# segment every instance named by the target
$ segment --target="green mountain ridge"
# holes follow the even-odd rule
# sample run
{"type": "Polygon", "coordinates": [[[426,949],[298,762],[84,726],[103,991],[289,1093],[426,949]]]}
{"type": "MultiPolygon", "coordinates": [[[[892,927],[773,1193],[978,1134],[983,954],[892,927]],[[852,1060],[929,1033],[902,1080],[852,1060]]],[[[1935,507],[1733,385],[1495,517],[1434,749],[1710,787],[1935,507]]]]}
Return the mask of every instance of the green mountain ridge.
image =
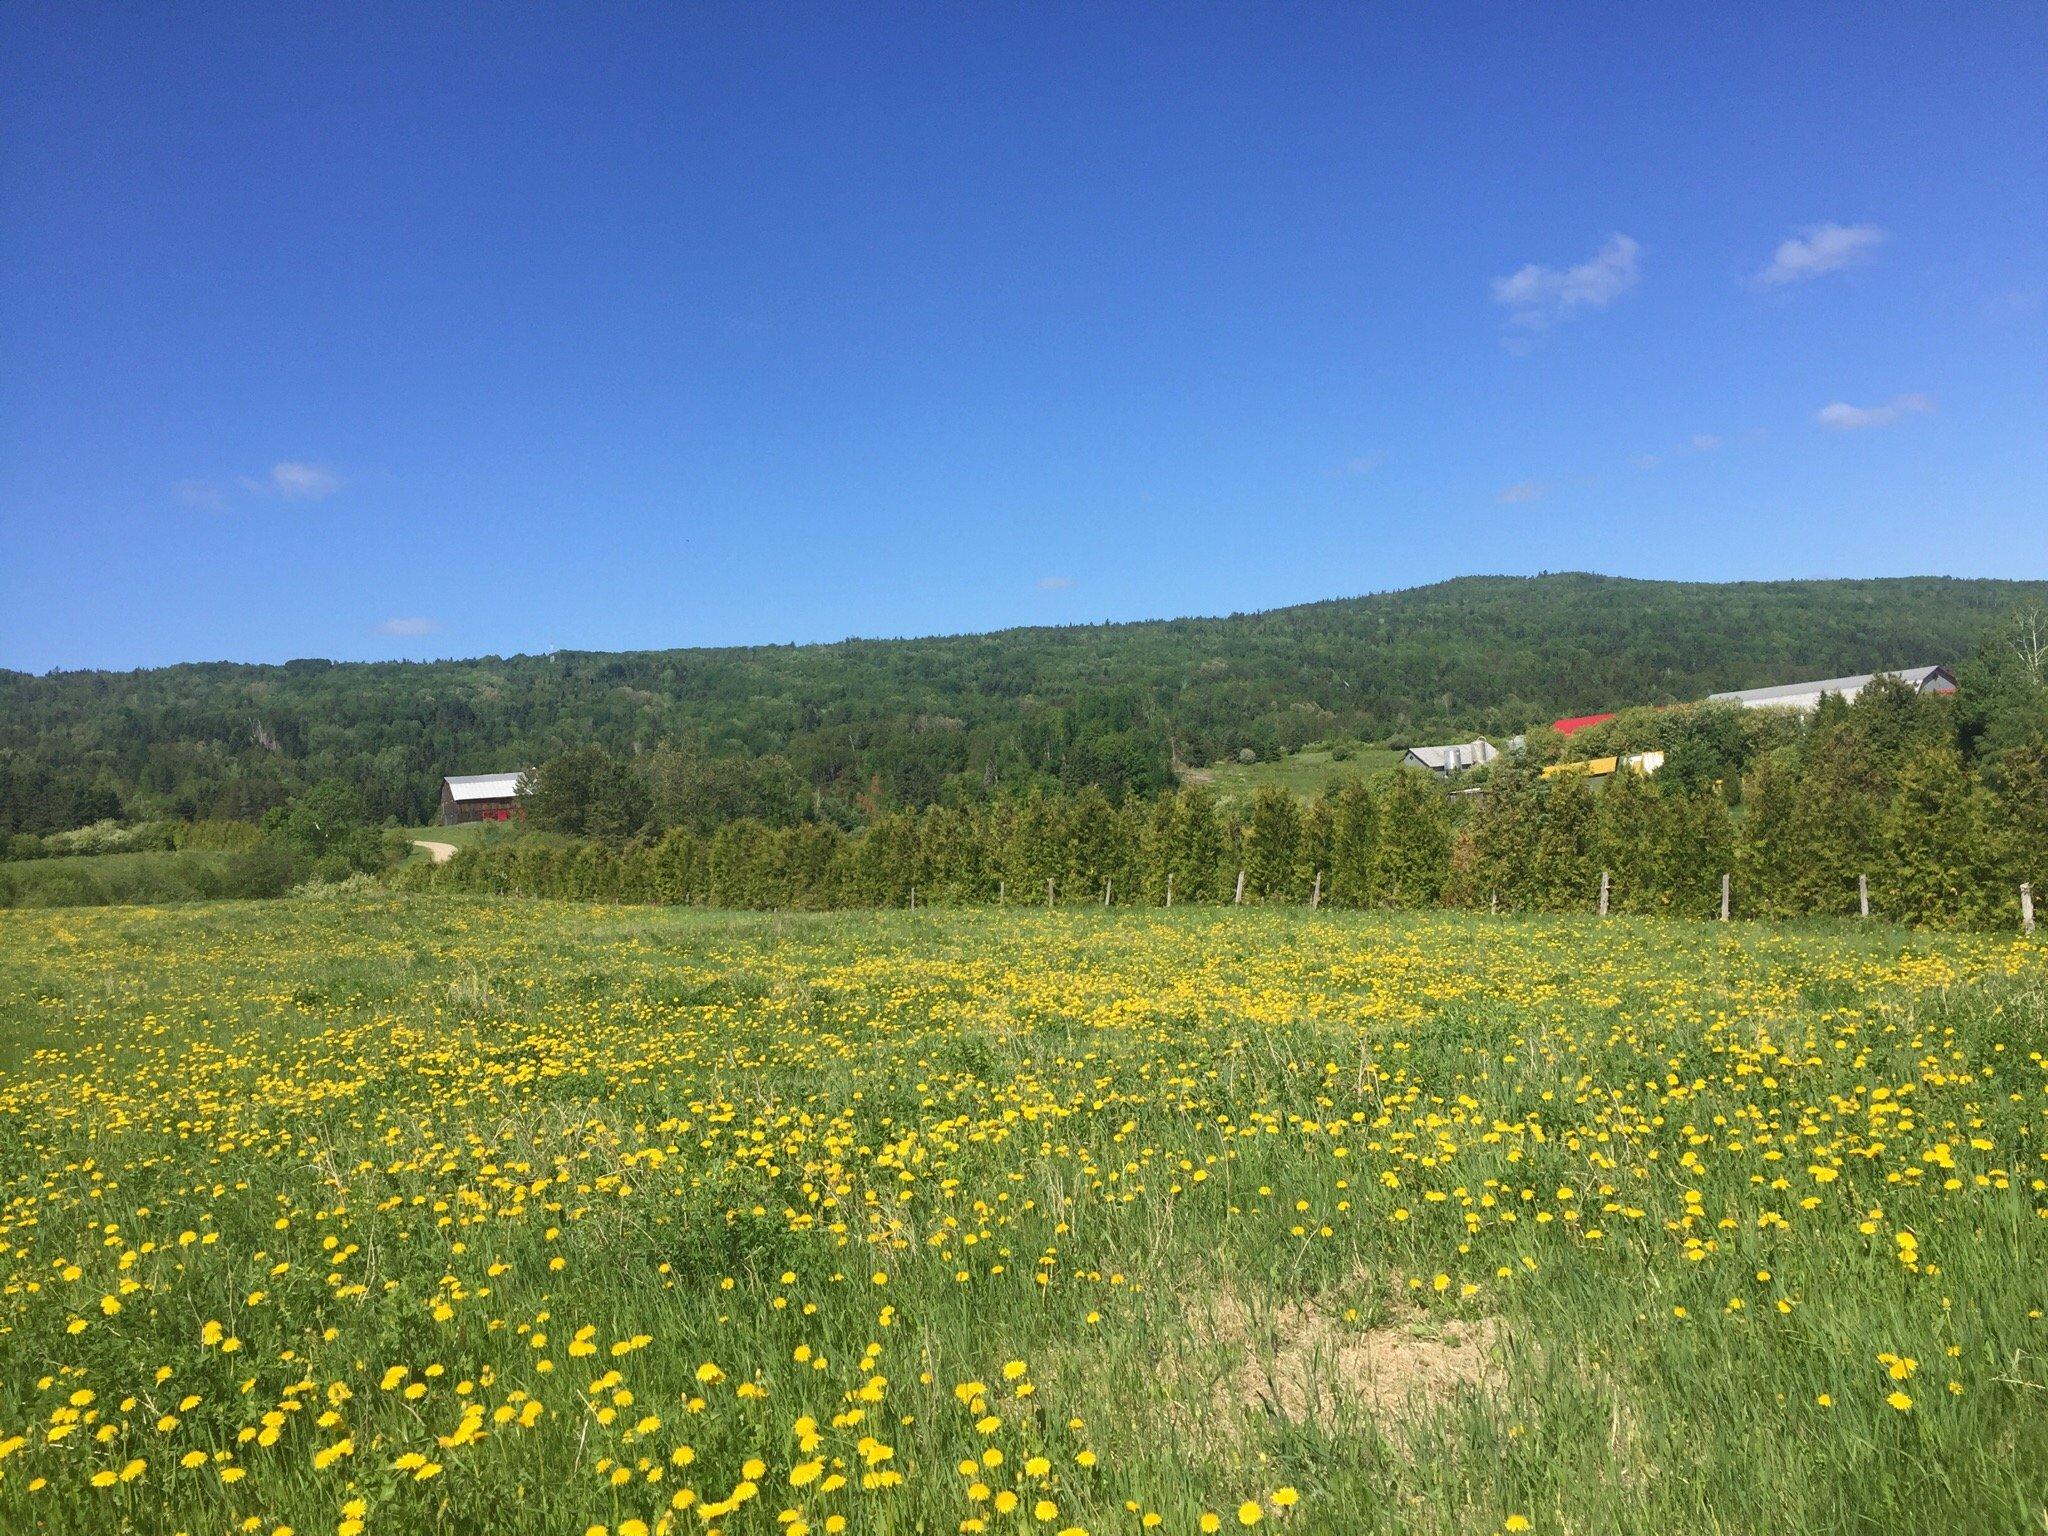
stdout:
{"type": "Polygon", "coordinates": [[[929,638],[404,662],[188,663],[140,671],[0,672],[0,824],[26,829],[112,800],[131,815],[252,816],[323,776],[357,783],[376,814],[414,823],[429,814],[440,775],[530,764],[583,744],[630,756],[668,745],[713,762],[769,760],[783,792],[851,820],[866,807],[984,796],[1033,782],[1147,793],[1169,783],[1174,763],[1209,763],[1248,749],[1262,758],[1335,737],[1394,742],[1511,731],[1562,715],[1699,698],[1717,690],[1966,658],[2012,609],[2048,603],[2048,582],[1927,577],[1732,583],[1669,583],[1565,572],[1531,577],[1483,577],[1231,616],[1019,629],[929,638]]]}

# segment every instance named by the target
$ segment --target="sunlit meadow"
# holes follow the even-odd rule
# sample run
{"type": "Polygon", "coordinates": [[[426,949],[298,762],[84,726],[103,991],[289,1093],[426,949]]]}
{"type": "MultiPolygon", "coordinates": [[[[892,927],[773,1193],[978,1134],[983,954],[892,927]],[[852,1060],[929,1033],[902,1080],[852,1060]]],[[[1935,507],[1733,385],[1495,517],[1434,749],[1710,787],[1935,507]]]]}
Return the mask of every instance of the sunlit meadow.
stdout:
{"type": "Polygon", "coordinates": [[[377,895],[193,908],[0,913],[0,1530],[332,1533],[1147,1532],[2040,1530],[2048,1497],[2048,945],[1874,927],[1228,912],[930,912],[795,918],[377,895]]]}

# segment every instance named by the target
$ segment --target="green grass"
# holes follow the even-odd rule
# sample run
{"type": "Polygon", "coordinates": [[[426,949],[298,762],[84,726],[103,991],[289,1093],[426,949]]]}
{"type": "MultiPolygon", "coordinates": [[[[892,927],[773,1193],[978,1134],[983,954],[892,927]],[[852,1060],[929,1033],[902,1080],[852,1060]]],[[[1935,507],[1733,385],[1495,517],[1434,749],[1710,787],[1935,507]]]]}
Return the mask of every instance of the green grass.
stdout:
{"type": "Polygon", "coordinates": [[[715,1531],[992,1532],[1194,1532],[1251,1504],[1264,1527],[1326,1533],[2039,1531],[2048,1481],[2048,1194],[2048,946],[1851,924],[1780,926],[1249,910],[768,914],[347,894],[324,900],[0,915],[0,1531],[423,1532],[715,1531]]]}
{"type": "Polygon", "coordinates": [[[1183,781],[1205,783],[1213,789],[1221,803],[1231,803],[1247,799],[1261,787],[1273,786],[1285,789],[1304,800],[1313,800],[1334,784],[1397,766],[1403,754],[1390,748],[1355,747],[1351,756],[1340,761],[1327,749],[1312,749],[1250,764],[1223,762],[1207,768],[1182,770],[1183,781]]]}
{"type": "Polygon", "coordinates": [[[249,893],[243,874],[248,862],[244,854],[217,850],[185,850],[76,856],[0,863],[0,904],[28,907],[160,902],[215,898],[249,893]]]}

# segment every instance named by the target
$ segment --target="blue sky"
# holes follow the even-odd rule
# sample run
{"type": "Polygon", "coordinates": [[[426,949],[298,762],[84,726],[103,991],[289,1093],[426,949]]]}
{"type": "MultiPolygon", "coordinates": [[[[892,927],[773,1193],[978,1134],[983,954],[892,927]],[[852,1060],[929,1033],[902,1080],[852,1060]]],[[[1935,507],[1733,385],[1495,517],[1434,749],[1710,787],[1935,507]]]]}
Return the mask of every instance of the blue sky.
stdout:
{"type": "Polygon", "coordinates": [[[159,7],[6,6],[0,35],[0,664],[19,668],[796,641],[1245,610],[1483,572],[1578,568],[1679,579],[1904,573],[2048,577],[2048,9],[1992,5],[1746,7],[159,7]]]}

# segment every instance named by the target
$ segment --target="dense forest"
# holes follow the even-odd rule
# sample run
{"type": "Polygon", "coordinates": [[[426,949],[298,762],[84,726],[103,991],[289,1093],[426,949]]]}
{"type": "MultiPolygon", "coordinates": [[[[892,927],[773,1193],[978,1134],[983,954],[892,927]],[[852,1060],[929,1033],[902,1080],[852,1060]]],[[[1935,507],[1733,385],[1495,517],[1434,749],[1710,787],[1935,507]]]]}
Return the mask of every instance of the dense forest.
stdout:
{"type": "Polygon", "coordinates": [[[585,746],[636,764],[642,779],[702,829],[735,818],[859,827],[886,810],[985,805],[1029,791],[1071,794],[1091,785],[1115,805],[1172,787],[1175,765],[1277,755],[1325,739],[1389,742],[1512,732],[1557,715],[1696,700],[1713,690],[1970,657],[2016,608],[2048,601],[2048,584],[1938,578],[1721,584],[1651,582],[1566,573],[1528,578],[1468,578],[1423,588],[1232,617],[1008,631],[984,635],[795,646],[533,656],[424,663],[189,664],[137,672],[0,673],[0,833],[49,833],[109,820],[259,820],[325,780],[350,785],[370,820],[417,824],[431,818],[440,775],[532,766],[585,746]]]}

